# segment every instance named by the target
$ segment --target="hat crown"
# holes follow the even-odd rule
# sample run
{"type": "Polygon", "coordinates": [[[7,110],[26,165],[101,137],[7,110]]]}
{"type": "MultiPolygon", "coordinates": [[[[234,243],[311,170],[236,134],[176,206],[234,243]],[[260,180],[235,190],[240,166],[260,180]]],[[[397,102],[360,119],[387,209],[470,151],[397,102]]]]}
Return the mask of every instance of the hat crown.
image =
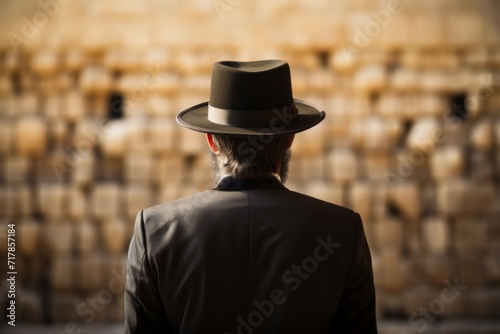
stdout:
{"type": "Polygon", "coordinates": [[[276,108],[281,108],[293,104],[293,98],[289,65],[285,61],[279,60],[263,60],[259,61],[242,62],[232,61],[222,61],[214,64],[212,74],[209,105],[213,107],[222,109],[247,111],[264,110],[270,110],[276,108]]]}

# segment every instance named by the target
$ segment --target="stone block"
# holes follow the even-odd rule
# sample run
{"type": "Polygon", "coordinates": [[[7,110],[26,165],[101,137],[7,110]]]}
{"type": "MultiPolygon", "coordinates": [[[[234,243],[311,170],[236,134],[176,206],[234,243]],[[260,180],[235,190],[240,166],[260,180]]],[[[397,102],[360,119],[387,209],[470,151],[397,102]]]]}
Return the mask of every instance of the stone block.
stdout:
{"type": "Polygon", "coordinates": [[[128,185],[124,190],[123,197],[125,208],[125,212],[129,220],[132,221],[134,220],[138,212],[143,209],[152,205],[152,199],[151,190],[149,186],[142,185],[136,184],[138,185],[128,185]]]}
{"type": "Polygon", "coordinates": [[[151,89],[152,92],[155,92],[160,94],[171,95],[178,92],[180,84],[180,79],[178,75],[170,72],[154,72],[148,80],[152,82],[151,89]]]}
{"type": "Polygon", "coordinates": [[[354,152],[350,150],[341,148],[336,148],[331,150],[327,154],[327,175],[336,183],[341,185],[353,182],[357,178],[358,174],[358,163],[357,158],[354,152]]]}
{"type": "Polygon", "coordinates": [[[29,169],[30,163],[27,157],[23,156],[10,156],[6,158],[5,165],[5,180],[9,183],[13,183],[26,182],[29,169]]]}
{"type": "Polygon", "coordinates": [[[61,147],[54,149],[51,153],[47,154],[43,159],[36,159],[31,170],[34,170],[35,174],[36,183],[64,183],[71,174],[74,165],[78,164],[78,159],[68,151],[64,151],[61,147]]]}
{"type": "Polygon", "coordinates": [[[449,107],[447,99],[442,95],[432,94],[428,93],[423,95],[418,98],[418,108],[417,112],[419,117],[439,117],[444,114],[449,107]]]}
{"type": "Polygon", "coordinates": [[[44,184],[39,184],[37,191],[37,206],[40,213],[45,216],[50,218],[59,219],[67,216],[68,202],[68,188],[66,185],[57,183],[46,183],[44,184]]]}
{"type": "Polygon", "coordinates": [[[372,217],[373,205],[374,201],[372,195],[372,184],[362,181],[353,182],[349,189],[348,196],[348,205],[355,211],[359,213],[363,220],[369,221],[372,217]]]}
{"type": "Polygon", "coordinates": [[[12,128],[11,122],[4,120],[0,120],[0,156],[5,156],[11,153],[13,145],[13,140],[14,132],[12,128]]]}
{"type": "Polygon", "coordinates": [[[71,218],[76,221],[83,219],[88,213],[88,201],[86,195],[78,188],[71,188],[68,192],[67,214],[71,218]]]}
{"type": "Polygon", "coordinates": [[[473,254],[466,254],[465,257],[462,257],[457,260],[457,279],[461,284],[469,286],[477,286],[484,285],[486,281],[486,275],[485,271],[484,266],[480,258],[479,258],[473,254]]]}
{"type": "Polygon", "coordinates": [[[151,155],[147,153],[133,153],[127,154],[124,160],[124,172],[125,180],[129,183],[149,184],[151,180],[151,174],[153,170],[153,159],[151,155]]]}
{"type": "Polygon", "coordinates": [[[495,210],[495,190],[492,184],[479,185],[467,180],[460,179],[458,180],[451,180],[440,183],[438,187],[437,198],[438,208],[440,212],[450,215],[458,215],[466,213],[480,213],[484,214],[489,213],[495,210]]]}
{"type": "MultiPolygon", "coordinates": [[[[404,304],[404,309],[407,316],[412,316],[415,324],[429,324],[429,321],[435,321],[440,318],[445,317],[459,317],[467,314],[466,300],[464,297],[464,292],[453,286],[454,282],[447,279],[441,284],[441,288],[431,288],[423,285],[419,285],[411,288],[406,291],[403,296],[404,304]]],[[[418,327],[423,329],[423,326],[418,327]]]]}
{"type": "Polygon", "coordinates": [[[68,140],[68,128],[63,120],[55,120],[49,124],[49,139],[52,144],[53,145],[59,147],[63,147],[68,140]]]}
{"type": "Polygon", "coordinates": [[[177,181],[181,180],[184,170],[184,160],[181,156],[177,155],[173,155],[161,156],[153,160],[153,164],[152,181],[154,185],[162,186],[173,181],[177,181]]]}
{"type": "Polygon", "coordinates": [[[0,198],[3,197],[2,201],[0,201],[3,206],[0,211],[4,214],[5,217],[25,217],[29,216],[32,212],[32,196],[30,188],[24,184],[20,184],[18,185],[12,185],[8,186],[2,191],[0,191],[0,198]]]}
{"type": "Polygon", "coordinates": [[[0,96],[3,97],[8,97],[13,95],[13,88],[12,83],[9,77],[4,75],[0,76],[0,96]]]}
{"type": "MultiPolygon", "coordinates": [[[[116,296],[118,295],[122,295],[125,285],[127,262],[127,255],[122,253],[123,254],[111,254],[107,256],[103,259],[103,278],[107,288],[116,296]]],[[[128,244],[130,240],[127,240],[127,244],[128,244]]]]}
{"type": "Polygon", "coordinates": [[[142,59],[140,63],[143,64],[148,72],[153,72],[164,71],[171,68],[173,65],[173,57],[167,49],[163,48],[148,48],[143,54],[142,59]]]}
{"type": "Polygon", "coordinates": [[[145,106],[147,114],[155,118],[173,117],[174,111],[175,110],[172,101],[172,99],[166,96],[159,94],[151,94],[146,98],[145,106]]]}
{"type": "Polygon", "coordinates": [[[388,154],[383,152],[372,151],[365,153],[362,159],[362,167],[364,176],[370,180],[379,181],[383,181],[386,179],[386,175],[389,169],[389,163],[388,154]]]}
{"type": "Polygon", "coordinates": [[[470,134],[470,142],[473,148],[481,152],[486,152],[484,153],[490,152],[492,148],[494,143],[493,136],[493,128],[491,123],[489,119],[484,119],[475,124],[472,128],[470,134]]]}
{"type": "Polygon", "coordinates": [[[401,216],[411,221],[416,221],[420,216],[422,210],[421,205],[421,199],[420,188],[418,184],[410,181],[407,181],[393,186],[388,193],[388,200],[398,212],[401,216]]]}
{"type": "MultiPolygon", "coordinates": [[[[321,154],[324,149],[325,143],[325,124],[321,123],[308,131],[297,134],[291,148],[294,156],[316,156],[321,154]]],[[[255,147],[258,147],[258,140],[255,147]]]]}
{"type": "Polygon", "coordinates": [[[62,109],[65,114],[65,118],[68,122],[72,123],[76,123],[86,115],[85,103],[79,91],[73,90],[64,95],[62,98],[62,109]]]}
{"type": "Polygon", "coordinates": [[[69,50],[62,55],[62,66],[66,69],[71,72],[79,71],[84,65],[86,60],[86,55],[82,52],[80,50],[76,50],[72,49],[73,50],[69,50]]]}
{"type": "Polygon", "coordinates": [[[72,256],[56,254],[52,259],[52,262],[50,272],[50,278],[51,286],[55,291],[64,290],[68,290],[76,288],[75,281],[76,277],[75,274],[74,260],[70,257],[72,256]]]}
{"type": "Polygon", "coordinates": [[[178,146],[179,151],[186,155],[196,155],[205,153],[208,149],[205,136],[201,133],[190,130],[184,128],[180,128],[178,134],[179,137],[178,146]]]}
{"type": "Polygon", "coordinates": [[[414,268],[415,276],[420,276],[416,279],[421,283],[425,282],[430,285],[438,287],[442,286],[445,279],[448,279],[454,275],[456,271],[456,261],[452,258],[444,256],[434,255],[428,256],[419,256],[415,258],[415,264],[414,268]]]}
{"type": "Polygon", "coordinates": [[[105,94],[111,89],[112,85],[112,79],[110,73],[104,68],[100,66],[94,65],[89,65],[83,69],[80,75],[79,86],[83,93],[90,94],[105,94]]]}
{"type": "MultiPolygon", "coordinates": [[[[74,292],[60,291],[62,292],[55,292],[51,295],[49,309],[51,319],[56,323],[72,322],[79,318],[77,311],[78,305],[82,304],[82,299],[80,295],[74,292]]],[[[65,328],[71,331],[75,330],[75,328],[68,325],[66,325],[65,328]]]]}
{"type": "Polygon", "coordinates": [[[83,221],[82,223],[75,226],[75,237],[76,241],[75,244],[75,248],[81,256],[84,256],[91,253],[96,251],[98,246],[98,232],[96,226],[92,223],[88,221],[83,221]]]}
{"type": "Polygon", "coordinates": [[[455,145],[448,145],[441,147],[437,148],[430,158],[430,165],[432,177],[437,181],[440,181],[448,179],[453,179],[462,176],[464,172],[465,166],[464,152],[459,146],[455,145]]]}
{"type": "Polygon", "coordinates": [[[495,167],[490,155],[486,153],[478,152],[472,152],[469,156],[469,163],[468,167],[470,175],[470,179],[477,184],[484,184],[491,183],[494,178],[495,173],[494,172],[495,167]]]}
{"type": "Polygon", "coordinates": [[[18,237],[17,240],[17,248],[22,255],[28,257],[32,257],[37,254],[41,245],[41,225],[37,222],[30,219],[23,221],[16,225],[18,237]]]}
{"type": "Polygon", "coordinates": [[[105,54],[103,58],[103,63],[106,68],[112,71],[129,72],[134,71],[138,69],[140,65],[140,59],[138,54],[130,50],[116,49],[109,49],[105,54]]]}
{"type": "MultiPolygon", "coordinates": [[[[117,254],[123,253],[127,241],[127,232],[125,223],[119,219],[115,219],[107,222],[101,225],[101,236],[104,243],[104,249],[110,253],[117,254]]],[[[139,209],[135,213],[139,212],[139,209]]]]}
{"type": "Polygon", "coordinates": [[[387,217],[386,219],[375,222],[374,226],[374,230],[377,248],[380,250],[387,248],[392,248],[402,250],[403,245],[405,240],[404,233],[404,228],[403,224],[400,220],[392,218],[387,217]]]}
{"type": "Polygon", "coordinates": [[[402,134],[402,128],[401,123],[394,119],[385,119],[375,116],[367,117],[360,121],[351,123],[350,132],[353,141],[357,146],[366,150],[386,150],[395,146],[399,140],[399,139],[402,134]]]}
{"type": "Polygon", "coordinates": [[[456,253],[462,256],[472,256],[482,254],[486,251],[488,243],[488,231],[489,225],[483,219],[473,218],[459,217],[455,223],[454,236],[454,244],[456,253]]]}
{"type": "Polygon", "coordinates": [[[46,49],[35,54],[32,59],[31,69],[37,74],[41,76],[50,76],[55,74],[58,68],[59,64],[59,57],[57,53],[49,49],[46,49]]]}
{"type": "Polygon", "coordinates": [[[496,144],[500,146],[500,120],[499,120],[495,123],[494,127],[495,137],[496,144]]]}
{"type": "Polygon", "coordinates": [[[25,116],[18,119],[14,127],[14,135],[15,145],[17,152],[23,155],[35,155],[39,156],[44,154],[45,152],[47,141],[47,128],[44,120],[40,117],[33,115],[25,116]]]}
{"type": "Polygon", "coordinates": [[[80,158],[72,169],[70,164],[71,180],[72,184],[73,184],[79,188],[84,188],[90,185],[94,178],[95,159],[93,155],[85,155],[80,158]]]}
{"type": "Polygon", "coordinates": [[[103,257],[98,254],[89,254],[84,257],[80,258],[75,262],[77,267],[76,271],[77,273],[76,279],[79,288],[87,290],[94,289],[99,289],[104,288],[106,284],[103,280],[103,274],[104,276],[103,267],[103,257]]]}
{"type": "Polygon", "coordinates": [[[415,91],[418,87],[418,75],[414,70],[406,68],[401,68],[396,71],[391,75],[390,80],[390,87],[397,91],[406,92],[415,91]]]}
{"type": "Polygon", "coordinates": [[[356,89],[364,93],[369,93],[382,90],[385,86],[387,80],[385,68],[381,65],[366,65],[358,69],[354,76],[353,80],[355,89],[356,89]]]}
{"type": "Polygon", "coordinates": [[[426,154],[430,154],[434,151],[436,146],[444,141],[444,134],[442,129],[440,128],[437,120],[433,118],[421,118],[414,123],[407,137],[406,143],[407,147],[413,150],[420,150],[426,154]]]}
{"type": "Polygon", "coordinates": [[[94,185],[91,197],[91,209],[94,217],[98,218],[99,220],[108,219],[117,215],[121,212],[121,206],[122,198],[121,194],[122,190],[118,184],[112,183],[98,183],[94,185]]]}
{"type": "Polygon", "coordinates": [[[69,223],[60,223],[58,224],[45,224],[43,225],[41,234],[44,247],[53,254],[68,255],[72,252],[74,244],[74,226],[69,223]]]}
{"type": "Polygon", "coordinates": [[[497,287],[472,287],[472,286],[466,290],[463,297],[468,307],[469,312],[468,315],[477,319],[498,319],[500,316],[500,289],[497,287]]]}
{"type": "Polygon", "coordinates": [[[386,247],[379,252],[381,269],[380,270],[379,282],[384,291],[393,292],[393,293],[400,292],[406,287],[406,280],[408,265],[407,260],[402,258],[401,250],[397,249],[397,247],[386,247]]]}
{"type": "Polygon", "coordinates": [[[35,291],[21,288],[16,295],[17,314],[16,320],[22,323],[41,323],[43,320],[43,305],[41,295],[39,291],[35,291]]]}
{"type": "Polygon", "coordinates": [[[436,255],[445,255],[449,251],[451,242],[450,238],[451,236],[451,232],[449,224],[444,217],[433,217],[425,219],[422,223],[422,243],[426,252],[426,253],[436,255]]]}
{"type": "Polygon", "coordinates": [[[343,190],[340,186],[332,184],[326,183],[328,182],[317,180],[319,181],[314,181],[308,182],[305,189],[305,193],[313,197],[332,203],[339,205],[344,205],[344,194],[343,190]]]}
{"type": "Polygon", "coordinates": [[[106,129],[103,134],[101,145],[102,150],[105,155],[109,157],[122,157],[129,148],[128,144],[130,140],[130,122],[123,119],[117,120],[112,120],[107,124],[106,129]]]}
{"type": "Polygon", "coordinates": [[[106,159],[97,160],[96,163],[97,165],[95,170],[96,174],[95,178],[99,180],[105,180],[109,182],[121,182],[124,178],[124,163],[122,158],[104,158],[106,159]]]}
{"type": "Polygon", "coordinates": [[[156,154],[163,155],[175,151],[177,143],[176,141],[177,135],[176,137],[178,125],[174,122],[170,120],[166,119],[156,119],[150,123],[149,130],[150,128],[149,137],[150,135],[149,142],[152,147],[152,151],[156,154]]]}
{"type": "Polygon", "coordinates": [[[350,52],[346,49],[342,48],[331,54],[330,59],[329,57],[329,62],[333,68],[337,71],[341,73],[351,73],[357,65],[358,61],[358,57],[352,52],[350,52]]]}

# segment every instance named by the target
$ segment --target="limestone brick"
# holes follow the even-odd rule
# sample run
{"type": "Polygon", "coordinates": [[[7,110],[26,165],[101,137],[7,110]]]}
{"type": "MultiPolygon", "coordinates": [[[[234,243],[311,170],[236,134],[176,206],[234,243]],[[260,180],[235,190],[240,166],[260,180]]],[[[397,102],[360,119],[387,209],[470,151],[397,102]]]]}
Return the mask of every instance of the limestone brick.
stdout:
{"type": "Polygon", "coordinates": [[[129,220],[133,221],[138,212],[143,209],[147,207],[151,206],[151,192],[148,186],[141,185],[128,185],[124,190],[123,196],[125,212],[129,220]]]}
{"type": "Polygon", "coordinates": [[[103,94],[109,92],[112,86],[112,79],[110,73],[104,68],[100,66],[86,66],[81,72],[79,85],[81,90],[85,93],[103,94]]]}
{"type": "Polygon", "coordinates": [[[57,71],[58,67],[59,58],[56,52],[48,49],[39,52],[33,57],[32,66],[33,71],[40,75],[45,76],[53,75],[57,71]]]}
{"type": "Polygon", "coordinates": [[[482,219],[470,217],[472,218],[458,218],[455,224],[454,232],[454,238],[455,252],[460,255],[468,256],[472,256],[476,254],[483,254],[486,249],[488,242],[488,224],[482,219]]]}
{"type": "Polygon", "coordinates": [[[5,168],[5,180],[10,183],[22,182],[26,182],[28,174],[30,164],[28,158],[23,156],[11,156],[6,159],[5,168]]]}
{"type": "Polygon", "coordinates": [[[404,235],[404,228],[403,224],[400,220],[392,218],[387,218],[374,223],[375,231],[376,241],[378,249],[391,248],[402,249],[405,240],[404,235]]]}
{"type": "Polygon", "coordinates": [[[400,213],[404,217],[410,220],[414,221],[419,218],[421,213],[422,207],[422,201],[420,193],[420,188],[418,184],[414,182],[407,181],[396,185],[391,188],[388,194],[389,201],[400,213]]]}
{"type": "Polygon", "coordinates": [[[93,216],[101,220],[116,216],[117,214],[121,212],[121,188],[118,184],[112,183],[102,183],[94,185],[91,197],[91,208],[93,216]]]}
{"type": "Polygon", "coordinates": [[[437,120],[433,118],[423,118],[416,121],[412,127],[407,137],[406,143],[409,148],[413,150],[420,150],[427,154],[428,154],[434,151],[436,145],[444,141],[443,136],[443,130],[440,128],[437,120]]]}
{"type": "Polygon", "coordinates": [[[104,244],[104,248],[110,253],[118,254],[123,252],[125,248],[125,245],[128,240],[126,238],[126,226],[124,222],[118,219],[116,219],[105,223],[101,225],[101,233],[104,244]]]}
{"type": "Polygon", "coordinates": [[[58,254],[54,256],[52,265],[50,275],[52,286],[55,290],[69,290],[75,288],[75,277],[74,260],[70,256],[66,255],[60,255],[58,254]]]}
{"type": "Polygon", "coordinates": [[[449,179],[453,179],[462,176],[465,168],[464,153],[462,149],[458,146],[447,145],[442,147],[437,148],[435,152],[431,155],[430,162],[431,172],[434,179],[438,181],[449,179]]]}
{"type": "Polygon", "coordinates": [[[480,185],[476,185],[469,181],[461,179],[457,179],[440,183],[438,187],[437,198],[438,209],[445,214],[456,215],[467,213],[485,213],[492,212],[494,209],[495,190],[492,184],[480,185]]]}
{"type": "Polygon", "coordinates": [[[96,226],[92,223],[88,221],[84,221],[76,226],[75,227],[75,248],[78,252],[80,256],[85,256],[85,255],[96,251],[98,246],[98,232],[96,226]]]}
{"type": "Polygon", "coordinates": [[[32,115],[23,117],[17,120],[14,129],[14,135],[17,153],[18,152],[23,155],[41,155],[45,153],[47,141],[47,128],[43,119],[37,116],[32,115]]]}
{"type": "Polygon", "coordinates": [[[349,206],[354,210],[358,212],[364,220],[369,220],[372,216],[372,209],[374,202],[372,198],[372,187],[374,186],[367,182],[357,181],[352,184],[349,191],[348,195],[349,201],[349,206]]]}
{"type": "Polygon", "coordinates": [[[483,119],[483,120],[477,123],[471,130],[470,137],[470,141],[473,147],[477,150],[483,152],[488,152],[492,149],[493,145],[493,130],[492,125],[487,119],[483,119]]]}
{"type": "Polygon", "coordinates": [[[327,158],[327,172],[328,176],[332,178],[335,183],[342,184],[349,183],[355,180],[358,175],[358,164],[357,159],[355,155],[352,151],[345,149],[337,148],[339,149],[334,149],[329,152],[327,158]]]}
{"type": "Polygon", "coordinates": [[[445,255],[450,250],[450,246],[452,241],[450,237],[451,231],[449,222],[443,217],[432,217],[428,218],[422,222],[422,235],[423,243],[425,251],[429,254],[441,255],[445,255]]]}
{"type": "Polygon", "coordinates": [[[153,168],[153,160],[151,154],[137,153],[130,153],[126,155],[124,163],[124,169],[125,173],[124,177],[127,182],[134,183],[149,183],[151,180],[153,168]]]}
{"type": "Polygon", "coordinates": [[[312,196],[325,201],[339,205],[343,205],[344,201],[344,194],[341,187],[323,182],[324,181],[312,181],[307,184],[305,191],[308,195],[312,196]]]}
{"type": "Polygon", "coordinates": [[[378,91],[384,88],[387,82],[387,78],[385,70],[382,66],[376,65],[366,65],[365,67],[359,68],[355,74],[354,79],[354,84],[357,89],[364,93],[369,93],[374,91],[378,91]]]}
{"type": "Polygon", "coordinates": [[[35,221],[31,220],[26,220],[17,225],[17,232],[19,236],[17,243],[17,247],[23,256],[31,257],[37,254],[38,250],[41,245],[40,241],[42,236],[41,233],[41,224],[35,221]]]}
{"type": "Polygon", "coordinates": [[[42,231],[43,245],[54,254],[70,256],[74,246],[74,226],[69,223],[61,223],[57,224],[47,224],[43,225],[42,231]]]}
{"type": "Polygon", "coordinates": [[[175,151],[176,145],[177,124],[169,119],[158,119],[152,122],[151,122],[149,127],[150,129],[149,136],[150,134],[150,144],[154,153],[159,154],[167,154],[175,151]]]}
{"type": "Polygon", "coordinates": [[[76,278],[75,276],[76,283],[79,288],[88,290],[93,289],[100,289],[106,286],[103,277],[104,273],[103,272],[103,256],[94,253],[78,259],[75,263],[76,269],[75,267],[76,278]]]}

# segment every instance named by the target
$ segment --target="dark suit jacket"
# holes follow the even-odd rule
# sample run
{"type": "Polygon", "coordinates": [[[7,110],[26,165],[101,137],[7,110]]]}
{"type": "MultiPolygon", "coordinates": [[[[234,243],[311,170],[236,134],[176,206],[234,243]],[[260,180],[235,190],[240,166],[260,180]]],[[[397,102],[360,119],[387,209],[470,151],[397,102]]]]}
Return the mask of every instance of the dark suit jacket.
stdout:
{"type": "Polygon", "coordinates": [[[360,216],[351,210],[288,190],[278,180],[256,181],[224,178],[216,188],[193,196],[145,209],[138,214],[129,251],[125,297],[125,329],[127,333],[308,333],[376,333],[375,300],[371,259],[360,216]]]}

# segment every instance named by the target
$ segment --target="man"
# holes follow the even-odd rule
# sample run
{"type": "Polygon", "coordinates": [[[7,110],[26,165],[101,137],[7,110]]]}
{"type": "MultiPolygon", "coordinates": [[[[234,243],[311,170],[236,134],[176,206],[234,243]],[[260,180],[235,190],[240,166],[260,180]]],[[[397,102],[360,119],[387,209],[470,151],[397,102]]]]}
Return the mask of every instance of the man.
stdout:
{"type": "Polygon", "coordinates": [[[210,100],[181,112],[177,117],[178,123],[190,129],[206,133],[217,184],[215,189],[143,210],[138,214],[130,247],[125,294],[125,328],[127,333],[353,333],[376,333],[375,298],[370,254],[359,215],[351,210],[288,190],[284,185],[294,134],[312,127],[323,120],[325,113],[305,102],[293,98],[288,64],[278,59],[252,62],[218,62],[213,67],[210,100]]]}

